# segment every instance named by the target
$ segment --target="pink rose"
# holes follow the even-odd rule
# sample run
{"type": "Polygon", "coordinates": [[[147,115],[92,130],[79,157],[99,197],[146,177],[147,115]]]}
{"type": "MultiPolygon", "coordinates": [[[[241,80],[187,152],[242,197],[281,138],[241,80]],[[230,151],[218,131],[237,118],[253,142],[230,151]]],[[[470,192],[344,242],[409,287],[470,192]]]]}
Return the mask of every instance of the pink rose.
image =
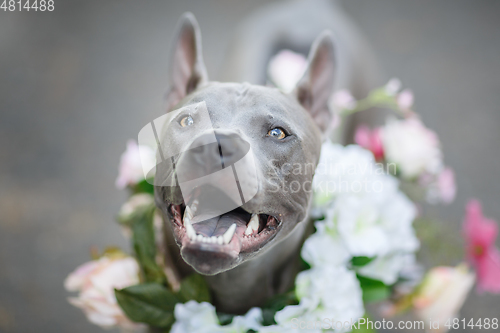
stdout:
{"type": "Polygon", "coordinates": [[[423,123],[416,117],[413,117],[401,120],[390,119],[382,129],[381,134],[385,158],[389,162],[395,163],[404,178],[413,179],[424,173],[428,173],[432,175],[438,174],[442,168],[442,156],[439,139],[436,133],[425,127],[423,123]]]}
{"type": "Polygon", "coordinates": [[[352,95],[349,91],[345,89],[342,89],[335,92],[332,97],[332,102],[334,106],[341,110],[353,110],[356,106],[356,101],[352,95]]]}
{"type": "Polygon", "coordinates": [[[406,89],[399,93],[396,99],[399,108],[402,110],[406,111],[410,110],[413,105],[414,101],[414,96],[412,91],[408,89],[406,89]]]}
{"type": "Polygon", "coordinates": [[[268,68],[268,75],[272,82],[279,88],[285,92],[291,92],[303,75],[307,66],[307,58],[301,54],[285,49],[281,51],[270,60],[268,68]]]}
{"type": "Polygon", "coordinates": [[[428,203],[433,204],[443,203],[447,204],[451,203],[455,199],[456,193],[456,186],[454,173],[452,169],[446,166],[438,175],[432,175],[425,173],[420,175],[419,179],[419,183],[422,187],[427,189],[426,198],[428,203]]]}
{"type": "Polygon", "coordinates": [[[118,189],[123,189],[128,186],[133,186],[145,179],[145,174],[143,170],[143,165],[154,165],[155,156],[154,150],[146,146],[140,146],[133,140],[128,140],[126,151],[121,155],[119,167],[119,174],[116,180],[115,184],[118,189]],[[148,160],[146,161],[141,161],[141,158],[148,160]]]}
{"type": "Polygon", "coordinates": [[[445,203],[450,203],[454,200],[456,193],[456,188],[454,172],[451,168],[447,167],[439,174],[437,182],[440,195],[441,201],[445,203]]]}

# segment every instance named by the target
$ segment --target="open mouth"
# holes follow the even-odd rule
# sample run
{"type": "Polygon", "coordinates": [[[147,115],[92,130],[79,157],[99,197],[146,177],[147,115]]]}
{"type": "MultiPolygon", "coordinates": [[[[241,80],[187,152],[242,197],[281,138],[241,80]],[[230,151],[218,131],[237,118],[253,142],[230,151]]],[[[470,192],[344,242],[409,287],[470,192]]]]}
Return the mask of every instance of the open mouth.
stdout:
{"type": "Polygon", "coordinates": [[[201,200],[195,199],[187,205],[183,203],[179,205],[170,204],[168,209],[174,228],[177,240],[182,246],[210,252],[226,253],[232,257],[237,257],[240,253],[249,252],[262,247],[274,237],[281,225],[280,214],[276,216],[268,214],[250,213],[239,207],[221,215],[205,219],[202,213],[198,215],[201,200]]]}

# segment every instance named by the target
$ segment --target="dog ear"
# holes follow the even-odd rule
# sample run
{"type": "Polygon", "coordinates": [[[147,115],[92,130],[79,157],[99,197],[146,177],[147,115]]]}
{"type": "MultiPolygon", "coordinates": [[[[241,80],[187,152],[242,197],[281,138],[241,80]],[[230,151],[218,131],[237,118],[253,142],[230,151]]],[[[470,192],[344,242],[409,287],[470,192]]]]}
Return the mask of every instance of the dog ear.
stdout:
{"type": "Polygon", "coordinates": [[[202,55],[201,40],[201,35],[198,23],[192,13],[187,12],[182,15],[177,26],[177,30],[170,59],[169,78],[169,87],[166,94],[167,111],[171,110],[180,100],[193,91],[201,84],[208,81],[208,78],[202,55]]]}
{"type": "Polygon", "coordinates": [[[321,35],[317,37],[312,46],[308,58],[308,63],[307,68],[303,76],[298,82],[293,92],[300,103],[311,115],[323,133],[327,131],[332,119],[332,115],[329,109],[328,104],[330,97],[333,92],[336,70],[336,60],[334,46],[332,37],[330,31],[324,31],[321,35]]]}

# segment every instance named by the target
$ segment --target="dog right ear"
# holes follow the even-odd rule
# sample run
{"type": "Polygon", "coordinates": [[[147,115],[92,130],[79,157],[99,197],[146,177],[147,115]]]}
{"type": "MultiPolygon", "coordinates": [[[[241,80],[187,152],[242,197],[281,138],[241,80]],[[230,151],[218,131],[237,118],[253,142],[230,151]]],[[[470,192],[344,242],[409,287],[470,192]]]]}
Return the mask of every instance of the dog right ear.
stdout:
{"type": "Polygon", "coordinates": [[[329,98],[333,92],[336,70],[336,62],[335,51],[332,37],[330,31],[324,31],[314,42],[309,53],[307,69],[295,88],[294,93],[299,102],[310,114],[323,133],[327,131],[331,122],[332,116],[328,106],[329,98]]]}
{"type": "Polygon", "coordinates": [[[208,80],[206,69],[203,60],[201,45],[201,35],[198,23],[192,13],[186,11],[182,16],[177,25],[176,34],[170,59],[169,78],[169,85],[166,96],[167,111],[170,111],[180,100],[193,91],[199,86],[208,80]]]}

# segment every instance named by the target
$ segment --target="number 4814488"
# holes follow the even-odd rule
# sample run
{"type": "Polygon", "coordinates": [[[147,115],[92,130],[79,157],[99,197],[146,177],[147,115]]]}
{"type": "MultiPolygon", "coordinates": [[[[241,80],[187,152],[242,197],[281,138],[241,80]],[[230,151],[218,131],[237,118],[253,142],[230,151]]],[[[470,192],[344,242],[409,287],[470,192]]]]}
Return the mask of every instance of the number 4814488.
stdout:
{"type": "Polygon", "coordinates": [[[4,0],[0,6],[0,9],[4,11],[54,11],[54,0],[24,0],[26,1],[20,0],[4,0]]]}
{"type": "Polygon", "coordinates": [[[458,329],[460,328],[465,329],[467,328],[474,329],[474,328],[487,330],[491,329],[497,332],[499,327],[499,322],[498,318],[480,318],[476,320],[473,319],[467,320],[464,318],[461,319],[457,318],[452,319],[448,319],[444,325],[448,330],[453,329],[458,329]]]}

